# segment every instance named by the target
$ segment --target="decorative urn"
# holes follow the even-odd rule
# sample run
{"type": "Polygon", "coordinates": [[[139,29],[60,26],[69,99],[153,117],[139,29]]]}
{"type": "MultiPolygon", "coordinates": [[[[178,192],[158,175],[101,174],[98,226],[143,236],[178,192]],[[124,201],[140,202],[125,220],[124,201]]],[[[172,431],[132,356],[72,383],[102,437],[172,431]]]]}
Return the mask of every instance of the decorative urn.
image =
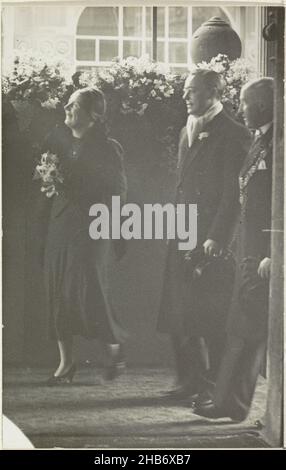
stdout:
{"type": "Polygon", "coordinates": [[[218,17],[213,17],[201,25],[195,32],[192,37],[191,52],[192,59],[195,64],[204,61],[209,62],[212,58],[217,56],[219,53],[227,55],[230,60],[233,60],[239,58],[241,54],[241,41],[238,35],[227,22],[218,17]]]}

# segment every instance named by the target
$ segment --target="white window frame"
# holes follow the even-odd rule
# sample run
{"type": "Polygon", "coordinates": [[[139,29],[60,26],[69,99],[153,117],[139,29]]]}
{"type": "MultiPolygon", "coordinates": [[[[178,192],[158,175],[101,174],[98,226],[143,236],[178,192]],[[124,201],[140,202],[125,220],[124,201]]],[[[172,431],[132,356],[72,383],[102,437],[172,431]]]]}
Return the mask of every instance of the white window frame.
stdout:
{"type": "MultiPolygon", "coordinates": [[[[118,42],[118,55],[119,59],[123,59],[123,45],[125,40],[138,41],[141,45],[141,55],[147,54],[147,42],[150,41],[152,45],[152,37],[148,38],[147,33],[146,21],[147,15],[147,8],[153,8],[149,6],[132,5],[128,4],[118,6],[118,36],[88,35],[75,35],[75,65],[77,69],[81,67],[104,67],[113,64],[111,60],[105,61],[99,60],[100,48],[100,40],[114,40],[118,42]],[[141,8],[142,34],[141,36],[123,36],[123,16],[125,7],[141,8]],[[91,39],[95,41],[95,61],[78,60],[76,56],[77,50],[76,45],[77,39],[91,39]]],[[[193,10],[192,6],[188,6],[183,4],[181,6],[187,9],[187,38],[169,38],[169,24],[170,8],[177,5],[168,6],[160,5],[164,10],[165,17],[164,36],[158,36],[157,41],[158,42],[164,43],[164,61],[162,62],[158,61],[158,63],[162,63],[171,68],[182,69],[182,72],[188,70],[192,66],[191,53],[192,23],[192,16],[193,10]],[[169,62],[169,44],[176,42],[180,42],[187,45],[187,61],[183,63],[169,62]]],[[[79,20],[84,10],[83,9],[78,19],[79,20]]],[[[92,5],[96,8],[100,8],[100,6],[92,5]]],[[[78,24],[76,24],[76,29],[77,31],[78,24]]]]}
{"type": "MultiPolygon", "coordinates": [[[[123,57],[123,45],[125,40],[136,41],[141,42],[141,55],[147,54],[147,43],[148,41],[152,42],[152,37],[148,38],[147,33],[146,21],[147,15],[147,9],[152,7],[141,6],[142,34],[141,36],[123,36],[123,22],[124,6],[118,6],[118,36],[88,35],[82,35],[76,34],[75,41],[75,64],[77,68],[84,67],[96,67],[107,66],[111,64],[112,60],[106,61],[100,60],[100,40],[113,40],[118,42],[118,56],[121,60],[123,57]],[[78,60],[76,56],[77,50],[76,45],[77,39],[95,40],[95,60],[78,60]]],[[[187,38],[169,38],[169,6],[165,6],[165,24],[164,37],[158,37],[158,42],[164,42],[165,46],[163,63],[167,66],[185,69],[189,68],[191,64],[190,51],[190,39],[192,35],[192,7],[188,6],[182,6],[187,9],[187,38]],[[187,45],[187,61],[183,63],[168,62],[169,52],[169,42],[180,42],[187,45]]]]}
{"type": "MultiPolygon", "coordinates": [[[[110,65],[112,62],[111,60],[107,61],[101,61],[99,56],[100,48],[100,40],[114,40],[118,42],[118,56],[121,60],[123,57],[123,48],[124,40],[137,41],[141,43],[141,55],[145,53],[146,49],[146,43],[148,39],[146,32],[146,6],[139,6],[141,9],[142,35],[138,36],[123,36],[123,18],[124,6],[118,6],[118,36],[88,35],[80,35],[76,34],[75,43],[75,63],[76,67],[80,67],[93,66],[97,67],[110,65]],[[76,56],[76,43],[77,39],[91,39],[95,41],[95,61],[86,61],[78,60],[76,56]]],[[[134,8],[138,8],[138,6],[134,6],[134,8]]],[[[83,9],[80,16],[81,16],[84,10],[83,9]]],[[[129,8],[131,6],[125,5],[129,8]]],[[[99,6],[94,8],[100,8],[99,6]]],[[[150,40],[152,39],[150,36],[150,40]]]]}

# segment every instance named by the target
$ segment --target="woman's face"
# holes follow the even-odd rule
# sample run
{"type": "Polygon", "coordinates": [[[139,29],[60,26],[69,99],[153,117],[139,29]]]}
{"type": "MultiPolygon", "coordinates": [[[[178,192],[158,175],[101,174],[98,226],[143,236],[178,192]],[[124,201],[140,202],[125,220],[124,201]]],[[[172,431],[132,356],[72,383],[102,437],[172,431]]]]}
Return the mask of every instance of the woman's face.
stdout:
{"type": "Polygon", "coordinates": [[[82,129],[86,127],[89,127],[92,120],[89,114],[83,106],[83,102],[81,94],[78,92],[74,92],[71,96],[68,103],[64,107],[66,115],[65,123],[69,128],[74,129],[82,129]]]}

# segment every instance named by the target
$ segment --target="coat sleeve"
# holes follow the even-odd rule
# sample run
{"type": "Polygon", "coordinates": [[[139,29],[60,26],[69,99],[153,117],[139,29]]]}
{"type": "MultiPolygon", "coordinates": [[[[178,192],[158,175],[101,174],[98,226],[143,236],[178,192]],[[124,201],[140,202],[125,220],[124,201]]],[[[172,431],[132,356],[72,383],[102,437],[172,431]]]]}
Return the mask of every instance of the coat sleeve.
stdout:
{"type": "Polygon", "coordinates": [[[261,244],[262,242],[261,251],[261,256],[271,258],[271,238],[272,216],[272,169],[273,161],[272,156],[273,149],[272,147],[270,153],[270,157],[267,163],[269,167],[269,172],[267,181],[264,193],[265,198],[264,203],[264,215],[262,223],[262,233],[261,244]]]}
{"type": "Polygon", "coordinates": [[[106,190],[112,195],[116,195],[120,196],[121,200],[121,204],[124,204],[126,202],[127,194],[127,180],[125,168],[124,163],[124,151],[121,145],[117,141],[113,139],[109,139],[110,157],[108,161],[105,169],[106,173],[105,178],[106,190]]]}
{"type": "Polygon", "coordinates": [[[47,236],[52,204],[52,200],[48,198],[42,193],[40,193],[40,187],[33,188],[33,193],[38,192],[38,194],[33,202],[34,209],[34,213],[30,224],[28,230],[33,232],[35,234],[35,238],[34,249],[40,266],[43,266],[46,240],[47,236]]]}
{"type": "Polygon", "coordinates": [[[219,205],[210,229],[207,238],[218,242],[222,247],[226,246],[229,242],[234,229],[235,221],[240,207],[239,202],[239,185],[238,178],[241,167],[249,149],[251,141],[251,136],[246,128],[240,127],[238,132],[230,134],[225,145],[222,174],[222,193],[219,205]]]}
{"type": "Polygon", "coordinates": [[[186,127],[184,127],[181,131],[180,133],[178,147],[177,168],[177,176],[176,181],[178,186],[180,182],[182,174],[182,169],[184,160],[186,155],[187,148],[187,138],[186,127]]]}
{"type": "MultiPolygon", "coordinates": [[[[126,203],[127,193],[127,180],[124,165],[124,151],[120,144],[116,141],[112,139],[108,139],[107,143],[102,147],[102,151],[99,158],[89,158],[76,161],[68,185],[70,189],[70,197],[74,199],[87,214],[90,207],[96,203],[101,203],[106,204],[110,211],[112,200],[112,196],[120,196],[120,202],[121,206],[126,203]]],[[[120,239],[114,241],[113,245],[118,259],[122,257],[126,251],[125,240],[120,239]]]]}
{"type": "MultiPolygon", "coordinates": [[[[32,209],[31,221],[29,228],[30,231],[35,234],[35,240],[34,249],[40,265],[43,266],[44,260],[45,246],[52,206],[53,198],[48,198],[45,193],[41,192],[41,180],[35,180],[31,182],[32,187],[30,196],[29,205],[32,209]]],[[[39,159],[41,154],[49,150],[56,153],[58,134],[57,129],[53,129],[46,137],[39,148],[39,159]]]]}
{"type": "MultiPolygon", "coordinates": [[[[107,189],[111,195],[120,195],[120,200],[121,206],[125,204],[127,199],[127,180],[124,163],[124,151],[121,145],[116,141],[112,139],[108,139],[113,150],[111,153],[112,157],[109,170],[107,174],[107,189]]],[[[117,240],[113,240],[113,246],[116,258],[119,260],[126,254],[127,248],[126,240],[122,238],[117,240]]],[[[124,219],[121,215],[121,225],[124,219]]]]}

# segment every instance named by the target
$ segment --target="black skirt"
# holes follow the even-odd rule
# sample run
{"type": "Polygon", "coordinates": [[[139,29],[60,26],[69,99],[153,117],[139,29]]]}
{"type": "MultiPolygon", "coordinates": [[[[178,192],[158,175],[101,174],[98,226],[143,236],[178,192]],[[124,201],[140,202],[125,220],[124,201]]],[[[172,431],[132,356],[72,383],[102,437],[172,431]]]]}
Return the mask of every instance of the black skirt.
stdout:
{"type": "Polygon", "coordinates": [[[98,338],[105,342],[112,343],[118,343],[124,341],[126,334],[120,326],[115,314],[110,296],[107,274],[109,255],[111,244],[111,240],[93,240],[89,237],[88,222],[78,205],[67,201],[61,201],[61,196],[53,196],[54,200],[48,227],[44,263],[44,271],[49,319],[49,329],[50,337],[62,340],[74,335],[79,335],[89,338],[98,338]]]}

